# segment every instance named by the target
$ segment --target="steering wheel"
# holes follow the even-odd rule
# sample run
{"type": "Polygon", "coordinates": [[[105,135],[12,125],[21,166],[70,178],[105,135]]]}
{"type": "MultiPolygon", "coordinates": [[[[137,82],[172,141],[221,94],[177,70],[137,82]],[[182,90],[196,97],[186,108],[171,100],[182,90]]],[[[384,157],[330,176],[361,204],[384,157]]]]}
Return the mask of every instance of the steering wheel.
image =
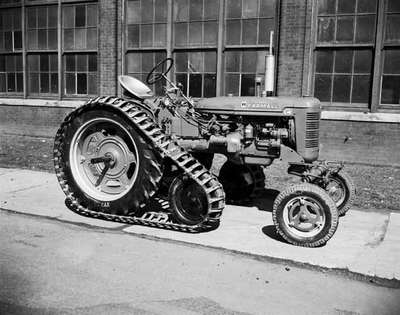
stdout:
{"type": "Polygon", "coordinates": [[[154,84],[159,81],[169,72],[173,65],[173,61],[174,62],[172,58],[167,58],[157,63],[149,73],[147,76],[146,81],[146,83],[150,85],[154,84]],[[160,73],[155,73],[156,70],[160,67],[164,67],[164,66],[169,60],[170,62],[170,64],[164,72],[160,73]]]}

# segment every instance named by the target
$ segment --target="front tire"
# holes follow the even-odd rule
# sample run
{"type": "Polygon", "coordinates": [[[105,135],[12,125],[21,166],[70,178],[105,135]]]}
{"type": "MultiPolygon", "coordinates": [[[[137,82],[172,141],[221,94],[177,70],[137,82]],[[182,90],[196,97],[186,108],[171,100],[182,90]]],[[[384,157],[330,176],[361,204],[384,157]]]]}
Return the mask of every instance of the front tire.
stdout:
{"type": "Polygon", "coordinates": [[[54,160],[56,173],[62,188],[67,196],[67,202],[74,210],[80,206],[95,211],[120,215],[132,214],[139,210],[156,191],[161,177],[161,158],[145,140],[125,114],[109,105],[100,103],[90,103],[70,113],[62,124],[56,135],[54,145],[54,160]]]}
{"type": "Polygon", "coordinates": [[[341,216],[345,215],[347,211],[351,208],[355,198],[356,192],[355,184],[349,174],[342,169],[340,172],[332,174],[329,178],[327,185],[325,186],[325,190],[335,203],[337,207],[339,215],[341,216]]]}
{"type": "Polygon", "coordinates": [[[315,247],[323,245],[332,237],[336,230],[338,225],[338,212],[335,204],[323,189],[315,185],[305,183],[301,183],[290,187],[280,193],[275,200],[273,208],[273,220],[276,227],[277,231],[285,240],[294,245],[308,247],[315,247]]]}

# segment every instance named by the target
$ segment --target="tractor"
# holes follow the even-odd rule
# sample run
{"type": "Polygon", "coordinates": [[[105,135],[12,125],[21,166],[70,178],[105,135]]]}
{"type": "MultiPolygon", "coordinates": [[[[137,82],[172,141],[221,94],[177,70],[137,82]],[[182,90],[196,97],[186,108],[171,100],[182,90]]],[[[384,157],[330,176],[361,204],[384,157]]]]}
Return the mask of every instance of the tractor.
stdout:
{"type": "Polygon", "coordinates": [[[349,175],[345,172],[343,163],[323,161],[318,161],[321,105],[317,99],[310,97],[223,96],[194,100],[183,93],[181,84],[172,82],[167,75],[173,65],[173,58],[166,58],[157,64],[147,75],[146,83],[124,74],[118,78],[123,91],[123,97],[101,96],[92,99],[68,114],[56,134],[54,142],[54,159],[55,171],[62,189],[66,196],[65,203],[71,210],[85,216],[121,222],[195,233],[217,228],[226,202],[250,197],[264,189],[265,183],[264,171],[276,158],[288,163],[288,173],[299,177],[299,183],[289,186],[278,194],[273,204],[272,215],[277,232],[289,243],[300,246],[313,247],[324,245],[336,231],[340,215],[344,215],[351,206],[355,195],[355,187],[349,175]],[[225,156],[226,161],[219,170],[218,175],[211,171],[215,156],[225,156]],[[155,98],[149,85],[164,84],[164,94],[155,98]]]}

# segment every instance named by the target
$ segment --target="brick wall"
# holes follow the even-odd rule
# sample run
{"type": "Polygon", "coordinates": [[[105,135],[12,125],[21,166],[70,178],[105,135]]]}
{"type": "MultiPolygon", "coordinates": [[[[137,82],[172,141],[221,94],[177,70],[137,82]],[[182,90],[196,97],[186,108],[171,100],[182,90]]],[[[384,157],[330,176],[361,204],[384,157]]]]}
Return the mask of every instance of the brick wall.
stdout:
{"type": "Polygon", "coordinates": [[[304,50],[306,26],[307,10],[308,1],[290,0],[281,0],[281,6],[280,11],[281,13],[279,29],[279,50],[278,55],[277,80],[277,95],[281,96],[283,95],[300,96],[302,93],[303,71],[304,50]]]}
{"type": "Polygon", "coordinates": [[[99,7],[99,60],[102,60],[99,64],[100,82],[100,87],[99,91],[101,95],[117,95],[117,67],[118,63],[117,56],[118,58],[117,47],[118,38],[117,25],[118,25],[117,18],[117,4],[118,0],[99,0],[99,7]]]}

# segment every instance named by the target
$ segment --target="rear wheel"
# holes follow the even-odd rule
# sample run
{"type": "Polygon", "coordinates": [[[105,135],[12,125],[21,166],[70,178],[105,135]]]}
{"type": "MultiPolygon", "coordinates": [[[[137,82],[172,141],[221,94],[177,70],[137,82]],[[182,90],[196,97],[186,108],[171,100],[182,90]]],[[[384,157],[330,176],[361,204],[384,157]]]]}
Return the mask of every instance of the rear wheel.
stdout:
{"type": "Polygon", "coordinates": [[[114,214],[125,215],[137,211],[157,189],[157,184],[161,177],[161,158],[153,152],[152,148],[136,130],[124,115],[115,110],[107,110],[103,108],[90,109],[86,108],[71,114],[62,125],[56,136],[54,150],[54,158],[56,170],[63,189],[67,195],[67,199],[72,199],[67,204],[76,205],[81,205],[91,210],[114,214]]]}
{"type": "Polygon", "coordinates": [[[273,220],[278,233],[287,241],[295,245],[309,247],[315,247],[325,244],[333,235],[337,229],[338,221],[338,212],[335,204],[325,191],[319,187],[308,183],[303,183],[292,186],[281,192],[277,197],[274,203],[273,210],[273,220]]]}

